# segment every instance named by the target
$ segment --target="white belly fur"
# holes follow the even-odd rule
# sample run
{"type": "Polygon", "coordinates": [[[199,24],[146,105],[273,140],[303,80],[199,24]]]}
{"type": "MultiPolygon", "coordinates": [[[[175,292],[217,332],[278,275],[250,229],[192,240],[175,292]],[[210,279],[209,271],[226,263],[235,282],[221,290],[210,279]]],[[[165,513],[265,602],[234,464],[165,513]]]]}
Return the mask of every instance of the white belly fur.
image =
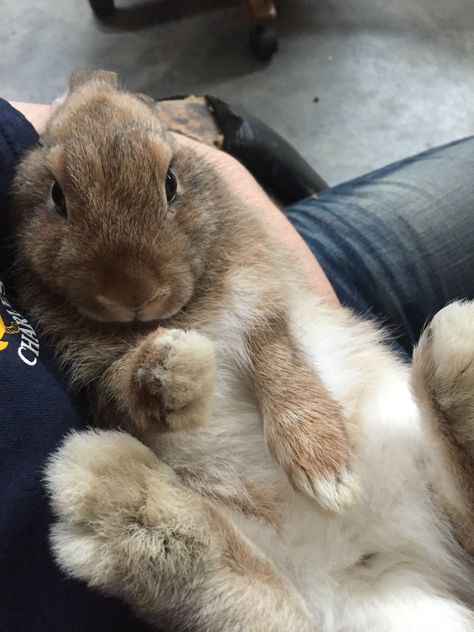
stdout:
{"type": "MultiPolygon", "coordinates": [[[[360,427],[354,466],[360,478],[362,493],[357,504],[341,515],[329,514],[293,490],[264,445],[260,419],[253,403],[224,352],[220,359],[220,379],[215,408],[218,412],[206,427],[192,433],[173,433],[160,438],[156,452],[172,466],[189,465],[213,487],[229,494],[248,480],[276,497],[284,497],[279,529],[233,510],[227,510],[237,526],[295,585],[305,597],[309,606],[328,632],[404,630],[465,630],[451,616],[458,606],[450,597],[457,587],[461,593],[466,575],[450,548],[449,533],[432,502],[429,486],[432,458],[423,431],[418,410],[410,391],[409,370],[377,343],[377,335],[370,324],[354,322],[352,329],[347,328],[346,314],[342,320],[314,316],[320,305],[299,304],[293,320],[294,331],[326,386],[360,427]],[[427,594],[434,594],[440,603],[426,605],[427,594]]],[[[227,330],[225,335],[228,345],[239,344],[237,338],[227,330]]]]}

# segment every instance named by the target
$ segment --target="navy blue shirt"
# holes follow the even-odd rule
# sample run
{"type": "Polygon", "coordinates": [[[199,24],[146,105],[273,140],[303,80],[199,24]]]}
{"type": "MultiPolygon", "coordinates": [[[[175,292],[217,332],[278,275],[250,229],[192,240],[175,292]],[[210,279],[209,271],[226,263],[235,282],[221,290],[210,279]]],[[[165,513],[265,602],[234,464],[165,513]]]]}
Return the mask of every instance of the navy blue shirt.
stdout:
{"type": "MultiPolygon", "coordinates": [[[[3,282],[10,252],[7,247],[8,235],[3,222],[0,232],[0,487],[1,499],[0,522],[0,632],[142,632],[150,629],[135,618],[126,606],[114,599],[100,595],[79,582],[67,578],[55,565],[48,546],[48,530],[53,519],[41,480],[43,468],[48,457],[71,428],[81,429],[85,423],[79,412],[78,404],[68,392],[63,380],[58,374],[52,354],[44,340],[39,339],[27,316],[19,312],[9,299],[3,282]]],[[[16,162],[37,140],[37,133],[24,117],[0,98],[0,223],[3,218],[16,162]]]]}

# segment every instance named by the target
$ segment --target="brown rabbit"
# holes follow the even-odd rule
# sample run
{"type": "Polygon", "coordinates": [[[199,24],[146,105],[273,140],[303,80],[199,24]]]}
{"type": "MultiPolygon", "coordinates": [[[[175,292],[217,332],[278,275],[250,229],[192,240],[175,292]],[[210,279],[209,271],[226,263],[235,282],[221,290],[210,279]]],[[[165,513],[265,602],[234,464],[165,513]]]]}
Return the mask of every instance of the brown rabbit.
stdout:
{"type": "Polygon", "coordinates": [[[234,368],[238,367],[261,412],[266,443],[294,486],[333,511],[351,503],[357,486],[349,470],[351,446],[341,407],[333,400],[308,363],[293,334],[288,317],[288,304],[306,291],[290,258],[277,250],[254,211],[232,197],[210,165],[201,163],[192,150],[176,144],[160,123],[152,106],[140,97],[118,90],[115,73],[79,71],[70,78],[70,93],[55,112],[39,144],[21,163],[16,179],[13,209],[18,243],[19,299],[42,331],[53,341],[74,385],[88,390],[96,424],[131,428],[142,435],[151,430],[187,429],[205,423],[214,404],[215,354],[234,368]]]}
{"type": "Polygon", "coordinates": [[[474,303],[452,304],[435,318],[416,355],[414,373],[389,352],[375,326],[306,292],[289,257],[279,255],[258,218],[230,195],[210,166],[202,165],[191,150],[173,145],[146,102],[116,89],[113,75],[74,75],[71,94],[55,114],[40,146],[27,157],[18,174],[15,205],[23,302],[56,345],[76,385],[88,387],[97,423],[128,426],[143,442],[125,432],[97,430],[70,435],[48,464],[46,481],[57,520],[51,531],[52,552],[64,572],[124,601],[159,629],[196,632],[421,632],[472,632],[474,626],[473,567],[457,538],[472,552],[473,393],[474,303]],[[266,448],[265,440],[296,485],[331,508],[340,508],[353,498],[356,487],[346,466],[350,455],[356,461],[360,491],[353,505],[340,513],[328,512],[295,491],[266,448]],[[353,455],[341,415],[342,409],[358,432],[353,455]],[[424,427],[429,418],[434,442],[424,427]],[[319,379],[339,403],[335,405],[319,379]]]}

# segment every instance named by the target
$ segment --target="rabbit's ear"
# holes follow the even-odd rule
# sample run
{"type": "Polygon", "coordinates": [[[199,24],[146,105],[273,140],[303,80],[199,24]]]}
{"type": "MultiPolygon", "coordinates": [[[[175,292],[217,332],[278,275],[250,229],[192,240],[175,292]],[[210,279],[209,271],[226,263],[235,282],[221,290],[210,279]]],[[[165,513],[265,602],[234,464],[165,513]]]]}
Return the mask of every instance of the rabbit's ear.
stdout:
{"type": "Polygon", "coordinates": [[[70,92],[73,92],[77,89],[90,82],[98,84],[107,85],[113,88],[118,88],[118,77],[115,72],[95,69],[81,69],[72,73],[69,79],[69,84],[70,92]]]}

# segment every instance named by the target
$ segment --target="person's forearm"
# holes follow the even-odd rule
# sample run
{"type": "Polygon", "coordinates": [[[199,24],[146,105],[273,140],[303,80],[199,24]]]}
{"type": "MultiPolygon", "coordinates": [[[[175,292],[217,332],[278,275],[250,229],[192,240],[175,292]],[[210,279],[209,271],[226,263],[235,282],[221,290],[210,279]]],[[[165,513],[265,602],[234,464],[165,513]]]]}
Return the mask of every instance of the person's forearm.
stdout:
{"type": "Polygon", "coordinates": [[[49,105],[41,104],[36,104],[12,101],[10,101],[11,105],[23,114],[35,128],[40,135],[44,130],[51,113],[51,108],[49,105]]]}

